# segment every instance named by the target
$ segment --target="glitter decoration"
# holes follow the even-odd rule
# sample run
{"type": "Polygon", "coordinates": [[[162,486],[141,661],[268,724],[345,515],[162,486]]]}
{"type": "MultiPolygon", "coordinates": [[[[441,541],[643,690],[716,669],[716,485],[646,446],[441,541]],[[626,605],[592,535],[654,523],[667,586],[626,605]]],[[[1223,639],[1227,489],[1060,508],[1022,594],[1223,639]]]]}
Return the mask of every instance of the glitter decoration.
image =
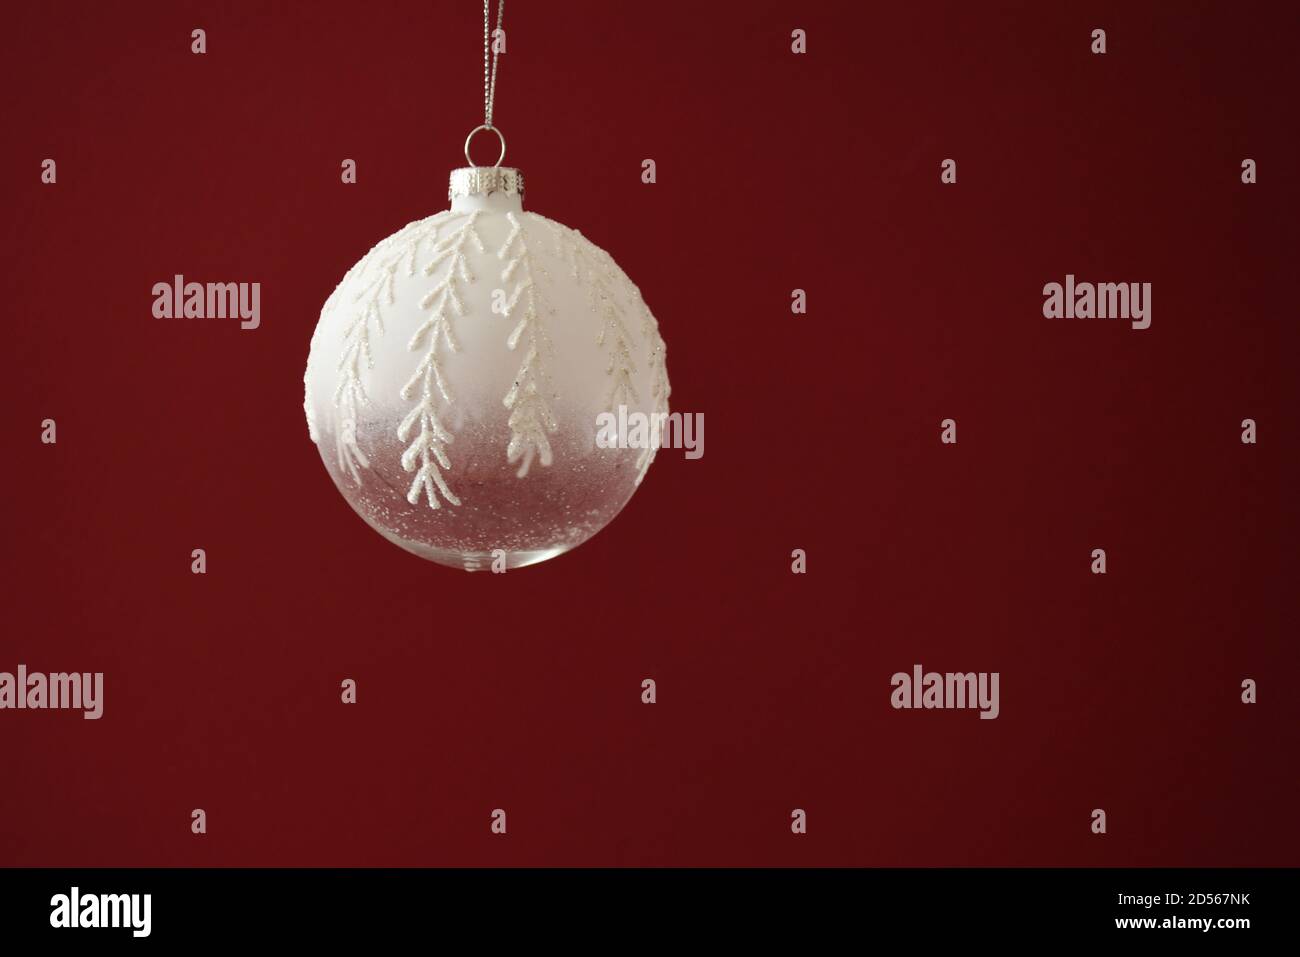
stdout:
{"type": "MultiPolygon", "coordinates": [[[[340,374],[333,401],[340,411],[341,424],[336,441],[336,452],[340,467],[346,469],[357,483],[362,482],[358,467],[367,468],[370,461],[357,442],[356,418],[359,410],[368,400],[363,380],[363,369],[373,368],[370,334],[382,335],[384,331],[382,307],[395,303],[394,284],[400,268],[409,276],[414,275],[416,257],[423,242],[435,239],[440,222],[449,214],[444,213],[424,221],[413,223],[378,244],[350,270],[322,309],[322,320],[337,307],[342,290],[358,277],[363,279],[350,297],[352,308],[343,330],[343,347],[338,363],[340,374]]],[[[305,403],[310,434],[317,433],[309,386],[305,403]]]]}
{"type": "Polygon", "coordinates": [[[535,452],[544,467],[552,463],[552,451],[546,433],[554,433],[558,427],[545,395],[550,383],[544,367],[545,356],[553,349],[540,312],[533,264],[521,220],[511,211],[506,215],[512,228],[498,254],[498,259],[511,256],[501,273],[502,282],[508,282],[517,277],[513,293],[503,307],[503,315],[509,320],[518,311],[521,316],[506,340],[507,348],[516,349],[522,338],[527,346],[525,357],[502,403],[510,410],[509,424],[511,436],[507,449],[507,461],[513,463],[523,458],[516,477],[526,478],[535,452]]]}
{"type": "Polygon", "coordinates": [[[424,275],[432,275],[445,260],[446,266],[443,277],[420,301],[420,309],[433,309],[430,317],[416,329],[407,346],[408,350],[419,350],[427,343],[423,356],[411,377],[401,389],[401,397],[409,400],[418,388],[419,403],[397,428],[398,439],[408,441],[415,423],[420,425],[420,433],[402,455],[402,466],[407,472],[417,472],[406,497],[411,504],[418,503],[421,486],[425,489],[429,508],[439,508],[435,487],[450,504],[459,505],[459,499],[450,491],[440,470],[451,467],[444,448],[453,438],[439,422],[434,393],[449,405],[453,400],[442,371],[439,349],[443,343],[450,352],[458,352],[459,346],[452,333],[451,314],[465,316],[465,307],[458,284],[474,282],[466,262],[467,242],[480,252],[485,248],[475,228],[478,212],[470,214],[453,235],[436,246],[434,256],[424,268],[424,275]]]}

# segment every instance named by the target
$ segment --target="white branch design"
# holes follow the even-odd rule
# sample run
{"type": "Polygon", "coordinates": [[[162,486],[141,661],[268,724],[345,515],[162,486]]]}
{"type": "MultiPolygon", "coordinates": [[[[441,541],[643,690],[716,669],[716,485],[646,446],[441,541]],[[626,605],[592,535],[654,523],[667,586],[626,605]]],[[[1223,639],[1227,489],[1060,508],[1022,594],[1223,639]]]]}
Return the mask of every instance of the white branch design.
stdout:
{"type": "Polygon", "coordinates": [[[441,263],[448,262],[444,277],[420,301],[420,309],[433,309],[430,317],[418,327],[408,344],[408,350],[415,351],[427,344],[425,354],[401,392],[402,397],[409,400],[419,391],[419,402],[398,426],[398,440],[409,441],[418,423],[419,433],[404,452],[401,460],[404,470],[416,473],[407,495],[410,504],[417,504],[423,488],[430,509],[441,507],[435,489],[450,504],[459,505],[460,501],[449,488],[441,471],[451,467],[444,447],[454,438],[442,425],[437,416],[437,397],[450,405],[452,398],[443,375],[439,351],[441,344],[453,353],[460,350],[451,328],[452,316],[464,316],[466,309],[458,285],[475,281],[467,266],[465,247],[468,242],[481,253],[485,250],[476,228],[478,212],[472,212],[455,232],[435,245],[433,258],[424,268],[424,275],[432,275],[441,263]]]}
{"type": "Polygon", "coordinates": [[[507,448],[507,460],[510,465],[523,458],[516,477],[525,478],[536,453],[543,467],[551,465],[553,456],[547,433],[554,433],[559,427],[543,393],[550,385],[544,361],[551,353],[551,343],[542,320],[532,258],[522,224],[513,212],[505,214],[512,228],[497,255],[503,260],[510,256],[501,273],[501,282],[509,282],[517,275],[517,282],[502,312],[508,320],[520,311],[520,317],[507,339],[508,349],[515,350],[523,340],[527,346],[525,356],[503,401],[510,413],[508,422],[512,435],[507,448]]]}
{"type": "Polygon", "coordinates": [[[369,338],[371,334],[384,335],[383,308],[395,303],[395,282],[400,268],[409,276],[414,276],[415,259],[422,242],[436,238],[439,227],[446,214],[440,214],[425,220],[413,223],[376,245],[349,273],[326,304],[327,312],[351,278],[371,276],[351,298],[356,311],[344,326],[344,343],[338,366],[340,374],[335,394],[335,404],[339,411],[339,423],[336,446],[339,469],[348,471],[359,485],[362,481],[358,467],[369,468],[369,459],[357,441],[357,413],[370,400],[364,384],[363,371],[374,367],[369,338]]]}
{"type": "Polygon", "coordinates": [[[636,370],[630,351],[631,336],[625,323],[626,313],[613,293],[611,286],[622,277],[621,271],[607,253],[591,243],[576,230],[556,224],[554,233],[563,258],[570,262],[573,278],[582,284],[585,273],[589,305],[598,316],[600,324],[596,342],[598,346],[605,346],[608,340],[609,360],[605,373],[612,377],[611,389],[606,399],[608,410],[617,412],[619,405],[631,405],[639,400],[631,379],[636,370]]]}
{"type": "MultiPolygon", "coordinates": [[[[313,332],[309,349],[309,360],[303,375],[304,397],[303,404],[310,440],[319,446],[320,437],[317,422],[313,397],[313,387],[311,379],[311,366],[310,357],[315,355],[320,335],[321,324],[319,321],[313,332]]],[[[337,287],[321,310],[324,316],[332,306],[337,294],[337,287]]]]}
{"type": "MultiPolygon", "coordinates": [[[[630,298],[636,310],[640,312],[642,321],[640,332],[642,339],[651,345],[649,360],[652,381],[651,390],[651,413],[653,420],[659,422],[661,428],[669,411],[668,401],[671,391],[666,369],[666,345],[659,332],[658,324],[643,298],[639,289],[619,266],[611,261],[611,265],[630,292],[630,298]]],[[[663,433],[657,432],[657,441],[643,449],[637,459],[637,476],[634,484],[639,485],[653,462],[663,433]]]]}
{"type": "MultiPolygon", "coordinates": [[[[541,217],[533,216],[551,229],[556,257],[570,266],[572,277],[581,284],[586,276],[590,304],[601,320],[596,344],[604,345],[607,339],[612,339],[607,373],[614,377],[607,403],[611,411],[617,411],[617,405],[637,401],[637,394],[630,380],[635,368],[630,355],[626,312],[611,292],[612,287],[620,287],[625,299],[641,316],[640,336],[650,348],[649,359],[651,378],[651,415],[662,423],[669,411],[670,387],[666,369],[666,346],[659,333],[658,324],[642,297],[639,289],[607,253],[589,242],[577,231],[541,217]]],[[[654,459],[659,447],[657,442],[639,452],[636,464],[637,469],[636,484],[640,484],[654,459]]]]}
{"type": "Polygon", "coordinates": [[[619,405],[629,405],[639,400],[630,376],[636,371],[629,347],[630,335],[624,321],[625,313],[610,290],[608,282],[614,276],[609,268],[613,261],[601,251],[601,268],[591,270],[591,283],[589,287],[593,304],[602,320],[597,339],[597,345],[605,346],[607,339],[613,338],[609,350],[609,363],[605,372],[614,378],[606,402],[610,410],[616,411],[619,405]]]}
{"type": "MultiPolygon", "coordinates": [[[[654,421],[659,423],[658,428],[662,428],[669,410],[668,399],[671,391],[666,371],[666,345],[658,333],[657,324],[653,331],[655,340],[650,357],[652,380],[652,414],[654,421]]],[[[637,460],[637,475],[634,483],[639,486],[653,461],[662,440],[662,431],[656,434],[656,441],[641,450],[637,460]]],[[[649,322],[654,322],[649,310],[642,304],[649,322]]]]}

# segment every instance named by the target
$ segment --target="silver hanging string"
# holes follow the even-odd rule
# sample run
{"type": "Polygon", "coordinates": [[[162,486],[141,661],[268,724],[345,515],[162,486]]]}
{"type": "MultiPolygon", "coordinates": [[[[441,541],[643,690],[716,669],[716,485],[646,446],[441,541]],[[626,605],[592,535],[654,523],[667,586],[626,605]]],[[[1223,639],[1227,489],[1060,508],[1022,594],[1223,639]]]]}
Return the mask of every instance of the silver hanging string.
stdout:
{"type": "MultiPolygon", "coordinates": [[[[490,29],[490,0],[484,0],[484,123],[470,132],[466,139],[464,149],[466,160],[470,167],[477,168],[470,155],[470,144],[475,135],[480,132],[488,131],[495,132],[500,142],[500,153],[494,166],[499,167],[504,158],[506,147],[504,137],[500,130],[492,124],[498,66],[499,52],[492,41],[494,31],[490,29]]],[[[498,0],[496,32],[502,30],[504,7],[504,0],[498,0]]]]}
{"type": "MultiPolygon", "coordinates": [[[[484,0],[484,96],[485,100],[484,125],[489,129],[493,128],[492,120],[498,64],[498,53],[491,41],[493,31],[489,31],[489,8],[490,0],[484,0]]],[[[502,30],[504,0],[499,0],[497,14],[497,31],[502,30]]]]}

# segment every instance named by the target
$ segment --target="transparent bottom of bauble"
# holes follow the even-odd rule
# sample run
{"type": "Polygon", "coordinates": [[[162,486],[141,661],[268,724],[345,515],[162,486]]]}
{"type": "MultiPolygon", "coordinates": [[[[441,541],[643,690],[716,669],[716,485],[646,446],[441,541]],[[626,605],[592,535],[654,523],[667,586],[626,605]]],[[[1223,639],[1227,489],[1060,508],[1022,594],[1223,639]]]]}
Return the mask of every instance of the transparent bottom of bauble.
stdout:
{"type": "Polygon", "coordinates": [[[548,436],[553,454],[552,464],[544,466],[535,455],[524,477],[517,474],[523,461],[506,461],[504,422],[493,414],[488,421],[462,421],[445,449],[451,467],[441,470],[445,483],[461,504],[450,504],[436,488],[437,509],[429,506],[427,489],[420,487],[415,505],[408,500],[414,474],[404,469],[401,459],[410,442],[397,438],[397,427],[410,410],[405,407],[388,412],[373,408],[359,417],[356,430],[370,467],[359,469],[360,484],[338,459],[336,436],[327,425],[317,444],[324,464],[340,493],[363,520],[387,540],[422,559],[470,571],[525,567],[560,555],[589,540],[618,514],[635,492],[641,452],[637,449],[599,448],[595,442],[594,417],[582,415],[583,426],[566,425],[562,416],[557,431],[548,436]]]}

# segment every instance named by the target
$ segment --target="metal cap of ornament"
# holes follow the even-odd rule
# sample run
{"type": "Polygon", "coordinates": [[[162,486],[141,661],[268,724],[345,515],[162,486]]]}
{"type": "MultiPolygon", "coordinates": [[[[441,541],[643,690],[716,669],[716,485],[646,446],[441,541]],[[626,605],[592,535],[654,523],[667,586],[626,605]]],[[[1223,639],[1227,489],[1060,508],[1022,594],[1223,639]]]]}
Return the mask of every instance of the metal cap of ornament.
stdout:
{"type": "Polygon", "coordinates": [[[495,194],[524,197],[524,176],[518,169],[495,167],[468,167],[453,170],[450,175],[448,194],[448,200],[474,196],[487,196],[495,194]]]}

